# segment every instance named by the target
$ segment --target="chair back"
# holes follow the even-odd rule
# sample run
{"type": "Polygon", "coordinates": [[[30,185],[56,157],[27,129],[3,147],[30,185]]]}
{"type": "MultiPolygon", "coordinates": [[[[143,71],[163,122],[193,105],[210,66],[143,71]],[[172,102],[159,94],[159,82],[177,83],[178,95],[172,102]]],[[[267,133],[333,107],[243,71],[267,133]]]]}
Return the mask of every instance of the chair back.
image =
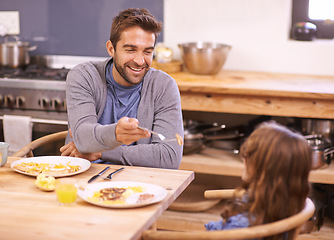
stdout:
{"type": "Polygon", "coordinates": [[[292,216],[275,222],[244,228],[235,229],[231,230],[209,231],[190,231],[186,232],[176,231],[162,231],[150,230],[143,232],[143,240],[171,240],[175,239],[194,240],[227,239],[260,239],[266,237],[277,235],[281,233],[287,232],[297,228],[296,235],[299,234],[300,227],[306,222],[313,216],[315,210],[315,206],[311,199],[307,198],[305,204],[304,208],[298,213],[292,216]]]}
{"type": "Polygon", "coordinates": [[[64,142],[68,131],[62,131],[60,132],[59,132],[47,135],[39,138],[31,142],[25,146],[17,152],[13,154],[13,157],[33,157],[33,150],[34,150],[39,147],[56,141],[64,139],[64,142]]]}

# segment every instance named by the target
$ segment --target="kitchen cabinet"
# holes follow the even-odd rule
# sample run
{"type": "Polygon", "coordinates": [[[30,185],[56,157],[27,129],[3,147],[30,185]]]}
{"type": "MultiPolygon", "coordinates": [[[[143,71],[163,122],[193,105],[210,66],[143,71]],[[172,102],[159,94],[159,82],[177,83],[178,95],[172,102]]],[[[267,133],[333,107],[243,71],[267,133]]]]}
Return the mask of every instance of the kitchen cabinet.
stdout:
{"type": "MultiPolygon", "coordinates": [[[[255,72],[250,72],[230,71],[224,70],[214,76],[206,76],[196,75],[185,72],[171,73],[170,75],[174,78],[178,85],[181,95],[182,110],[239,114],[265,115],[274,116],[307,118],[330,119],[334,119],[334,76],[324,76],[255,72]]],[[[187,170],[191,170],[197,173],[232,176],[241,176],[242,164],[237,155],[225,151],[214,149],[206,149],[200,153],[184,156],[181,163],[180,169],[187,170]]],[[[330,184],[334,184],[334,165],[332,164],[326,168],[311,171],[309,182],[330,184]]],[[[334,229],[333,224],[330,220],[330,226],[325,224],[319,232],[315,232],[309,235],[302,236],[298,239],[334,239],[334,229]],[[324,233],[322,229],[327,229],[324,233]]]]}

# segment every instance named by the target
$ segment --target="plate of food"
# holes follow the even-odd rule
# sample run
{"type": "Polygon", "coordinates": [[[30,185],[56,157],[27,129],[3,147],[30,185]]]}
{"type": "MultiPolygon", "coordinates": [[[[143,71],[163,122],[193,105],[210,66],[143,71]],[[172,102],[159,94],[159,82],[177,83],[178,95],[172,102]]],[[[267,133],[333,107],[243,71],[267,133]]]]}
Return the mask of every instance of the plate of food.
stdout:
{"type": "Polygon", "coordinates": [[[11,164],[11,168],[15,171],[26,175],[33,176],[37,176],[41,173],[45,173],[47,175],[55,177],[64,177],[79,174],[89,169],[91,165],[91,162],[85,159],[73,157],[63,156],[43,156],[37,157],[26,158],[15,161],[11,164]]]}
{"type": "Polygon", "coordinates": [[[78,196],[85,201],[91,204],[103,207],[114,208],[133,208],[140,207],[153,204],[162,201],[167,195],[167,190],[162,187],[157,185],[139,182],[127,181],[115,181],[111,182],[100,182],[102,183],[89,184],[84,187],[78,187],[78,196]]]}

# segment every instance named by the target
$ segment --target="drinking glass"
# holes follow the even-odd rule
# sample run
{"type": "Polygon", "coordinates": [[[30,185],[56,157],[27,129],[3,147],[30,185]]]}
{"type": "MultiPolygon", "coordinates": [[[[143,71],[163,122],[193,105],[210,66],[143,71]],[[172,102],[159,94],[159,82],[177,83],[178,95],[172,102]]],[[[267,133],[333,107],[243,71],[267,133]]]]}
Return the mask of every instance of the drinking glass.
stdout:
{"type": "Polygon", "coordinates": [[[7,159],[8,151],[9,144],[4,142],[0,142],[0,153],[1,165],[0,165],[1,167],[5,165],[7,163],[7,159]]]}
{"type": "Polygon", "coordinates": [[[75,203],[77,196],[77,190],[76,183],[74,179],[58,179],[57,178],[55,187],[58,202],[63,206],[73,205],[75,203]]]}

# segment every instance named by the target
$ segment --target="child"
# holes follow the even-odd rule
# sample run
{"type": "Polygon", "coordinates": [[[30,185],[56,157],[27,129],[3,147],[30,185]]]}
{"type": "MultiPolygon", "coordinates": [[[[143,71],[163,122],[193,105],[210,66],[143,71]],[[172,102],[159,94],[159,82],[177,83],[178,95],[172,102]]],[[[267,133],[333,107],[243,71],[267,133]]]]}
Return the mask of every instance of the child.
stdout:
{"type": "MultiPolygon", "coordinates": [[[[240,151],[241,157],[244,162],[244,167],[242,175],[243,184],[236,191],[246,191],[241,197],[236,197],[232,200],[228,202],[222,214],[223,220],[216,222],[210,222],[204,226],[209,230],[218,230],[238,228],[252,226],[276,221],[293,215],[301,211],[309,194],[310,188],[308,181],[308,176],[311,169],[312,159],[312,151],[306,140],[301,134],[293,132],[287,128],[274,122],[265,122],[260,125],[248,138],[241,147],[240,151]]],[[[294,231],[285,235],[286,239],[293,239],[294,231]]]]}

